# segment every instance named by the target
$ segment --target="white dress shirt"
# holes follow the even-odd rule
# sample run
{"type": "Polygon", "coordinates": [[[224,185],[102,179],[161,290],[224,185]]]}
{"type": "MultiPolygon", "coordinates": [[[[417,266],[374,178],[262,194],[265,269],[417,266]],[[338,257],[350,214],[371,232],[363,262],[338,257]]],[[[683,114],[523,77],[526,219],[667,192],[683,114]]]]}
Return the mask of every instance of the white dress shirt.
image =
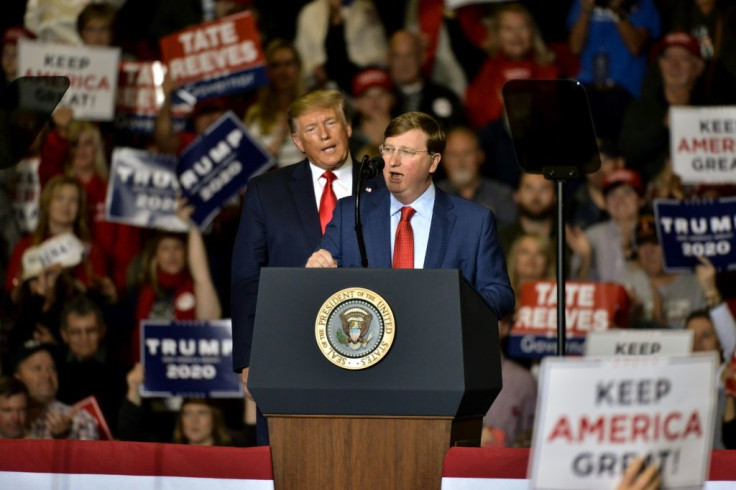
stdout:
{"type": "MultiPolygon", "coordinates": [[[[414,269],[422,269],[424,265],[435,199],[435,188],[432,182],[429,187],[418,199],[406,206],[412,206],[415,212],[410,221],[412,228],[414,240],[414,269]]],[[[401,208],[405,206],[401,203],[390,193],[391,254],[393,259],[396,232],[401,216],[401,208]]]]}
{"type": "MultiPolygon", "coordinates": [[[[352,195],[353,179],[353,161],[349,154],[346,162],[338,169],[333,171],[337,178],[333,182],[332,187],[337,199],[337,200],[352,195]]],[[[319,207],[323,191],[327,180],[323,176],[325,170],[317,166],[310,161],[310,165],[317,208],[319,211],[319,207]]]]}

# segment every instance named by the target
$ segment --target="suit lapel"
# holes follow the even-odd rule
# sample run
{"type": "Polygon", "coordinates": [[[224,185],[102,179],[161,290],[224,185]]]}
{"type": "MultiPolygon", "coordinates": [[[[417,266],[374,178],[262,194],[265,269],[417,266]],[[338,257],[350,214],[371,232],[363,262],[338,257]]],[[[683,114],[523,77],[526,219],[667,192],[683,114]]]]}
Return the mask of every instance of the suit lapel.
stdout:
{"type": "Polygon", "coordinates": [[[292,198],[301,222],[301,227],[307,236],[308,240],[316,246],[319,242],[321,237],[321,230],[318,211],[315,198],[311,172],[308,161],[306,160],[295,165],[289,185],[292,198]]]}
{"type": "Polygon", "coordinates": [[[446,193],[436,188],[435,200],[427,247],[424,264],[425,269],[441,268],[446,248],[456,220],[456,215],[453,209],[454,206],[446,193]]]}
{"type": "Polygon", "coordinates": [[[392,264],[390,234],[389,197],[386,188],[368,193],[363,193],[361,205],[363,228],[363,234],[365,238],[369,267],[374,268],[391,268],[392,264]]]}

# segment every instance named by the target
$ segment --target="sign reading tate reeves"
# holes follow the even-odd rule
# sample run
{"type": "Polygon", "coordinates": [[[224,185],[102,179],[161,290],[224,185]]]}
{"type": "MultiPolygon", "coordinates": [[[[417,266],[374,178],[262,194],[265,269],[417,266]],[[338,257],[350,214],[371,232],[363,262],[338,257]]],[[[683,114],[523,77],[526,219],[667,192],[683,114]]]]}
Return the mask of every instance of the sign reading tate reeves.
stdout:
{"type": "Polygon", "coordinates": [[[706,477],[712,444],[716,399],[716,356],[710,353],[686,357],[619,357],[603,359],[565,358],[545,358],[540,372],[540,385],[529,471],[533,489],[613,489],[629,464],[637,457],[644,457],[648,463],[657,463],[660,468],[663,488],[700,488],[706,477]]]}
{"type": "Polygon", "coordinates": [[[180,154],[177,172],[182,195],[196,209],[190,219],[202,229],[217,215],[224,204],[244,188],[249,178],[263,172],[272,166],[272,157],[248,133],[245,126],[229,111],[212,125],[180,154]]]}
{"type": "Polygon", "coordinates": [[[706,256],[720,272],[736,268],[736,198],[731,197],[710,201],[700,201],[684,202],[677,200],[654,200],[654,209],[658,238],[663,250],[665,271],[669,273],[685,272],[690,273],[699,262],[698,256],[706,256]]]}
{"type": "MultiPolygon", "coordinates": [[[[583,355],[585,336],[590,332],[606,330],[612,327],[622,327],[627,325],[627,316],[629,304],[628,296],[622,286],[616,283],[574,282],[568,281],[565,288],[566,302],[567,353],[583,355]]],[[[509,343],[509,355],[517,357],[537,358],[556,354],[557,342],[557,290],[555,282],[551,281],[529,282],[522,286],[519,298],[519,307],[511,332],[509,343]]]]}
{"type": "Polygon", "coordinates": [[[264,58],[259,41],[259,37],[253,16],[250,12],[245,12],[183,30],[163,38],[161,42],[162,57],[168,68],[170,77],[176,86],[192,95],[198,100],[246,91],[264,85],[268,81],[264,58]]]}
{"type": "MultiPolygon", "coordinates": [[[[179,396],[225,398],[241,398],[243,394],[239,374],[232,372],[232,348],[231,321],[228,319],[208,321],[141,321],[141,357],[145,371],[145,379],[142,388],[142,396],[156,397],[179,396]]],[[[183,294],[179,300],[187,297],[183,294]]]]}
{"type": "Polygon", "coordinates": [[[18,72],[24,76],[67,76],[70,80],[70,87],[60,103],[72,107],[75,119],[95,121],[110,121],[114,117],[120,48],[112,48],[72,46],[44,43],[22,39],[19,41],[18,62],[18,72]]]}
{"type": "Polygon", "coordinates": [[[736,107],[672,107],[670,111],[671,141],[671,152],[674,172],[680,176],[683,182],[696,184],[703,183],[736,183],[736,107]]]}

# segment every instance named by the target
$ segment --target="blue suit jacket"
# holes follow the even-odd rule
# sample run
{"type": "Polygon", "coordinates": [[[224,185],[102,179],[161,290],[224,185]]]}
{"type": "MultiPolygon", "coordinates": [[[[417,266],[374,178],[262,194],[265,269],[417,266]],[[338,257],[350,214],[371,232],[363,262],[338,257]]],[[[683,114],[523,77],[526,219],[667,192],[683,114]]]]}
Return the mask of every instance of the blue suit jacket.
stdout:
{"type": "MultiPolygon", "coordinates": [[[[509,282],[504,256],[497,238],[495,221],[492,212],[487,208],[436,189],[436,195],[424,265],[425,269],[450,268],[459,269],[464,277],[482,296],[499,319],[514,310],[514,295],[509,282]]],[[[390,206],[389,191],[384,187],[371,193],[364,193],[361,202],[361,212],[369,268],[392,268],[390,225],[390,206]]],[[[354,199],[341,199],[321,241],[320,247],[329,251],[341,267],[362,267],[354,226],[354,199]]]]}
{"type": "MultiPolygon", "coordinates": [[[[231,299],[233,342],[233,369],[239,371],[250,364],[250,353],[260,273],[262,267],[304,267],[309,256],[317,249],[321,236],[321,229],[309,161],[305,161],[256,177],[249,182],[245,196],[241,218],[232,256],[231,299]]],[[[367,182],[364,188],[373,188],[383,184],[383,178],[367,182]]],[[[354,159],[353,181],[355,190],[359,162],[354,159]]]]}

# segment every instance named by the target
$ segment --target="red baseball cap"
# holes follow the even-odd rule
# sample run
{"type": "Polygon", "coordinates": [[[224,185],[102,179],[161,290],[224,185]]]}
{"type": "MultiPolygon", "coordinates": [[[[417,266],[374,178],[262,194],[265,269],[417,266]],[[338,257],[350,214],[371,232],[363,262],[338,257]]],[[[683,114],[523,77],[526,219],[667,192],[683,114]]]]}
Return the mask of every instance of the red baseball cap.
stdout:
{"type": "Polygon", "coordinates": [[[606,194],[615,187],[625,184],[630,186],[641,196],[644,192],[643,184],[640,176],[637,171],[625,168],[621,168],[613,171],[604,178],[602,185],[603,194],[606,194]]]}
{"type": "Polygon", "coordinates": [[[700,58],[702,57],[700,46],[698,39],[686,32],[682,31],[677,31],[668,34],[661,40],[657,48],[657,56],[660,56],[668,47],[677,46],[683,47],[694,56],[700,58]]]}
{"type": "Polygon", "coordinates": [[[389,73],[385,70],[377,68],[372,68],[361,71],[353,78],[352,91],[354,97],[359,97],[367,90],[374,87],[379,87],[391,92],[393,91],[393,85],[390,79],[389,73]]]}

